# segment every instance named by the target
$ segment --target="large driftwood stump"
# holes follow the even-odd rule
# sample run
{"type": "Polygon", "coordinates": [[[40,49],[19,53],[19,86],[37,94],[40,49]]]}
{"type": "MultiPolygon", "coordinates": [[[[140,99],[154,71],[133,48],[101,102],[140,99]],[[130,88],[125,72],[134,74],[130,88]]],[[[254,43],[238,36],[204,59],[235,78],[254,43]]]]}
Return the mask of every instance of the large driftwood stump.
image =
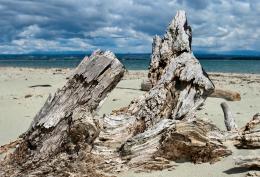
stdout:
{"type": "Polygon", "coordinates": [[[91,162],[85,166],[84,160],[91,159],[91,155],[87,154],[91,151],[92,143],[99,134],[99,126],[96,122],[93,115],[100,103],[117,84],[123,76],[124,71],[124,67],[115,57],[111,52],[107,52],[95,51],[89,58],[85,57],[76,69],[64,87],[56,92],[52,98],[50,95],[46,102],[34,119],[28,131],[22,137],[22,141],[6,162],[6,166],[0,166],[0,176],[39,176],[50,175],[57,176],[67,175],[74,171],[74,175],[82,176],[92,170],[91,174],[97,175],[91,166],[91,162]],[[81,156],[77,157],[80,152],[81,156]],[[78,161],[82,158],[82,162],[78,161]]]}
{"type": "Polygon", "coordinates": [[[153,45],[153,51],[149,76],[153,85],[150,91],[132,101],[130,105],[101,118],[93,115],[96,110],[109,91],[114,88],[123,75],[124,68],[111,52],[96,52],[89,58],[85,58],[77,68],[67,83],[62,89],[57,91],[53,97],[49,97],[44,106],[36,116],[29,129],[22,137],[22,141],[12,154],[0,166],[0,176],[7,176],[74,176],[99,176],[105,172],[113,172],[123,170],[132,167],[139,167],[151,169],[158,169],[169,168],[169,160],[185,159],[195,162],[213,162],[232,153],[222,144],[223,134],[215,125],[196,117],[196,110],[214,90],[214,86],[191,51],[191,29],[188,25],[185,11],[178,11],[176,16],[170,25],[163,39],[156,36],[153,45]]]}

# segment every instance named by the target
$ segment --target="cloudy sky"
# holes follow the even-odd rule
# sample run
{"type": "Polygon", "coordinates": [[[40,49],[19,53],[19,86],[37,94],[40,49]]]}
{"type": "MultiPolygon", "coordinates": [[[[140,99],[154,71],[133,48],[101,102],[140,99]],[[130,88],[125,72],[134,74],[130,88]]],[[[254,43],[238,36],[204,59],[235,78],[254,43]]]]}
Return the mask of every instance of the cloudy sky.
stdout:
{"type": "Polygon", "coordinates": [[[162,35],[166,28],[178,9],[182,9],[186,11],[188,16],[188,20],[193,30],[193,51],[211,51],[246,50],[260,50],[260,45],[259,41],[260,37],[260,0],[0,0],[0,53],[25,53],[39,51],[90,51],[98,48],[111,50],[115,52],[128,52],[132,53],[143,52],[150,52],[152,39],[155,34],[162,35]]]}

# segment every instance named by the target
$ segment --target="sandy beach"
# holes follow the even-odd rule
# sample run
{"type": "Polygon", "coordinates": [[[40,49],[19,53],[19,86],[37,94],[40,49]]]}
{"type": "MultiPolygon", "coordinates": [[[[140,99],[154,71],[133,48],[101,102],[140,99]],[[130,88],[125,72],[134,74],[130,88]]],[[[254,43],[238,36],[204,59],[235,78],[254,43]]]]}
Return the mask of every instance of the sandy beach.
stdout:
{"type": "MultiPolygon", "coordinates": [[[[54,92],[65,84],[67,77],[71,74],[72,69],[38,69],[1,67],[0,74],[0,146],[16,139],[19,135],[27,130],[33,118],[42,106],[49,94],[54,92]],[[45,85],[43,86],[36,86],[38,85],[45,85]]],[[[254,74],[209,73],[210,77],[215,85],[223,89],[227,89],[237,91],[241,94],[241,101],[227,101],[236,119],[237,124],[241,127],[256,113],[260,111],[260,75],[254,74]]],[[[189,162],[182,162],[176,163],[176,169],[171,171],[165,170],[163,172],[159,171],[151,173],[134,173],[134,171],[129,171],[118,175],[121,177],[140,176],[144,177],[152,176],[157,177],[162,176],[166,177],[171,176],[192,176],[196,177],[205,176],[243,176],[245,172],[243,169],[234,169],[234,164],[233,157],[238,155],[249,154],[253,155],[260,154],[260,150],[238,150],[233,148],[233,155],[226,158],[212,165],[207,163],[196,165],[189,162]]],[[[132,99],[142,95],[144,92],[140,90],[140,86],[143,79],[146,78],[147,71],[135,71],[131,70],[126,73],[124,78],[109,95],[101,107],[98,113],[99,115],[108,114],[114,109],[117,109],[128,105],[132,99]]],[[[202,109],[198,111],[198,117],[210,119],[220,128],[224,130],[223,113],[219,103],[227,100],[219,98],[208,98],[205,103],[202,109]]]]}

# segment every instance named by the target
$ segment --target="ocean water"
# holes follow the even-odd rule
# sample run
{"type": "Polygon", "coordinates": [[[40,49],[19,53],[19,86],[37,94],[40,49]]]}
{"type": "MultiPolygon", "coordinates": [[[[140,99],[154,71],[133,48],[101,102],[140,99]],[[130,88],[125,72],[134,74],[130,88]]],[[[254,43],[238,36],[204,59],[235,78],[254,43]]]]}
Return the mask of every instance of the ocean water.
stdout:
{"type": "MultiPolygon", "coordinates": [[[[21,67],[44,68],[73,68],[77,66],[83,58],[84,58],[85,54],[81,54],[49,55],[39,54],[37,55],[0,55],[0,67],[6,67],[10,66],[13,67],[21,67]]],[[[260,74],[260,57],[256,56],[241,56],[219,55],[206,54],[202,55],[196,55],[204,69],[209,72],[220,72],[243,73],[256,73],[260,74]]],[[[150,61],[150,54],[116,54],[119,59],[125,66],[129,70],[144,70],[148,68],[150,61]]]]}

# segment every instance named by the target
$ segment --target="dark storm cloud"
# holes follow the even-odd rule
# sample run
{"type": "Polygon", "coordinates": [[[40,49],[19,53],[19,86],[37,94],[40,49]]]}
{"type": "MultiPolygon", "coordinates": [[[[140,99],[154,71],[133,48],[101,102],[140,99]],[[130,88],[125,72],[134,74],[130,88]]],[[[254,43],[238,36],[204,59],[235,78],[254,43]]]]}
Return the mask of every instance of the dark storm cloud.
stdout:
{"type": "Polygon", "coordinates": [[[108,49],[118,52],[150,52],[151,48],[152,37],[156,34],[160,35],[164,33],[165,29],[178,9],[184,9],[187,13],[189,22],[193,29],[193,46],[194,50],[237,50],[241,49],[260,50],[260,46],[258,40],[260,36],[260,23],[258,19],[259,15],[260,3],[258,0],[247,0],[243,1],[235,0],[213,0],[209,1],[199,0],[160,0],[156,1],[140,0],[104,0],[100,1],[92,0],[47,0],[43,1],[31,0],[0,0],[0,31],[1,35],[0,42],[0,53],[23,53],[35,51],[57,51],[82,50],[86,51],[93,50],[97,48],[108,49]]]}

